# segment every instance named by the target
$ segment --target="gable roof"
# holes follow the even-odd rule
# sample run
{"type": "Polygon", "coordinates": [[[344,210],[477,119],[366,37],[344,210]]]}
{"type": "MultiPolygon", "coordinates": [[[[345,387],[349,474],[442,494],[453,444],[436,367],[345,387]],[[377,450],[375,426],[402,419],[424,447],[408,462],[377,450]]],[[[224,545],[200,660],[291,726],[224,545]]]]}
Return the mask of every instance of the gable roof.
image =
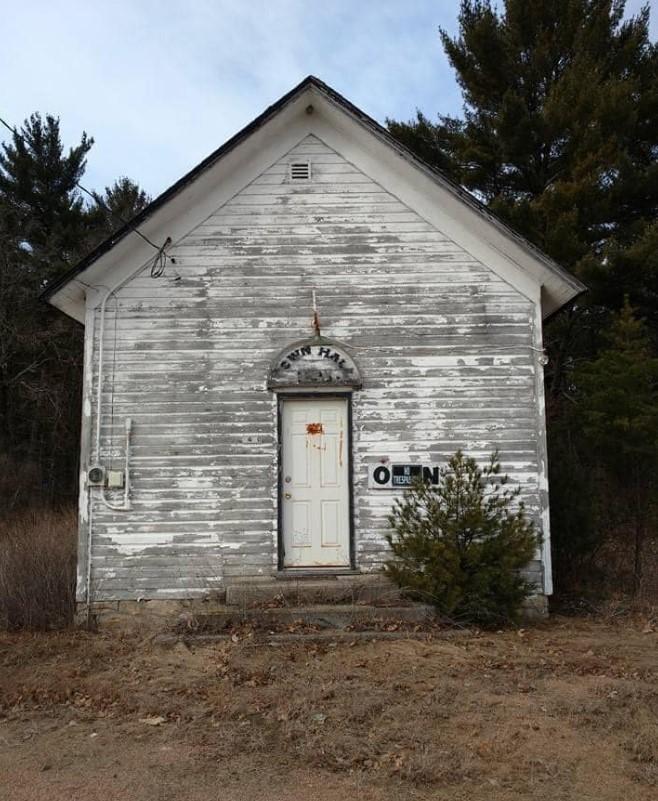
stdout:
{"type": "Polygon", "coordinates": [[[337,92],[311,74],[156,198],[145,208],[101,243],[76,265],[48,284],[41,294],[42,298],[83,322],[85,311],[74,313],[72,304],[73,294],[66,290],[75,282],[78,286],[78,299],[84,307],[84,283],[80,278],[135,230],[154,218],[156,214],[217,164],[238,148],[301,96],[310,93],[317,99],[324,99],[369,131],[411,165],[422,172],[466,207],[477,213],[498,235],[492,246],[528,272],[542,288],[542,305],[545,318],[586,290],[585,285],[539,249],[499,219],[475,197],[445,176],[442,172],[424,162],[398,141],[382,126],[337,92]],[[520,264],[519,253],[524,257],[520,264]]]}

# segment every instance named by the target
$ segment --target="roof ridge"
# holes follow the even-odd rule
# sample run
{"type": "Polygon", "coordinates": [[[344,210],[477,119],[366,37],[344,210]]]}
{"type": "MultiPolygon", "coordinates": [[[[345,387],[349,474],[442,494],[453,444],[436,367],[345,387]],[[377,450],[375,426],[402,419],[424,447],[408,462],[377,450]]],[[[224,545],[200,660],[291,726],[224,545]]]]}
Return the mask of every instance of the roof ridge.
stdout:
{"type": "Polygon", "coordinates": [[[147,206],[84,257],[81,261],[46,286],[39,297],[47,301],[61,288],[92,264],[183,189],[277,114],[307,88],[312,87],[320,92],[343,110],[350,114],[404,157],[485,218],[506,236],[513,240],[573,288],[578,295],[587,290],[585,285],[575,276],[502,220],[472,194],[435,167],[422,160],[406,146],[394,138],[387,129],[350,101],[315,75],[309,74],[259,115],[164,191],[147,206]]]}

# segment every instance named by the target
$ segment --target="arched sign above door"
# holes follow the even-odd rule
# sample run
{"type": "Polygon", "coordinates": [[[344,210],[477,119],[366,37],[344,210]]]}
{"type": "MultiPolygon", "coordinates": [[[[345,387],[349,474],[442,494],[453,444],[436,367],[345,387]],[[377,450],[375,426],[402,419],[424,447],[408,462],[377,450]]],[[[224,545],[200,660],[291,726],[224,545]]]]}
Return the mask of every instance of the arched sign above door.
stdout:
{"type": "Polygon", "coordinates": [[[313,388],[326,387],[359,388],[362,382],[359,370],[353,359],[342,345],[322,337],[315,337],[293,343],[281,351],[272,362],[268,379],[268,387],[272,389],[313,388]]]}

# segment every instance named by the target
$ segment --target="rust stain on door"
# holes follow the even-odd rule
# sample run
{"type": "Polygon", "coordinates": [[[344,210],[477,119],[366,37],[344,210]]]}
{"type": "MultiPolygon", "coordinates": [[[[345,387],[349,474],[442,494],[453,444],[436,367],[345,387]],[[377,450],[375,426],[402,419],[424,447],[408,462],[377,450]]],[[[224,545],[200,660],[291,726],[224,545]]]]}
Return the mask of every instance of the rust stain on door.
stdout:
{"type": "Polygon", "coordinates": [[[322,434],[324,431],[322,423],[308,423],[306,427],[307,434],[313,435],[322,434]]]}

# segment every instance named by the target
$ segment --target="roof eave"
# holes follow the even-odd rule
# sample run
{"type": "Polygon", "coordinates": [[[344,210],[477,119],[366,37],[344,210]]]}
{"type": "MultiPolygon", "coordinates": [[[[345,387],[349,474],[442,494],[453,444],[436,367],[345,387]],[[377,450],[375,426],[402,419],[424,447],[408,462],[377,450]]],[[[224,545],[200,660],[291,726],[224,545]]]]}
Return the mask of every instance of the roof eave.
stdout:
{"type": "Polygon", "coordinates": [[[141,211],[105,239],[73,267],[49,283],[39,295],[42,300],[51,302],[54,297],[64,286],[89,267],[148,219],[171,199],[196,179],[199,175],[212,167],[216,162],[233,149],[280,111],[311,85],[319,85],[321,82],[313,76],[308,76],[243,128],[157,197],[141,211]]]}
{"type": "Polygon", "coordinates": [[[397,140],[379,123],[326,84],[314,78],[314,85],[335,103],[384,141],[404,158],[429,175],[434,180],[478,213],[510,240],[523,250],[546,274],[546,279],[539,282],[548,294],[544,317],[552,316],[562,308],[587,291],[587,287],[568,271],[494,214],[471,193],[447,177],[439,170],[426,162],[397,140]]]}
{"type": "Polygon", "coordinates": [[[545,291],[544,316],[548,317],[586,291],[587,287],[566,270],[497,217],[473,195],[417,156],[393,137],[383,126],[315,76],[308,76],[297,85],[160,195],[130,221],[101,243],[74,267],[49,284],[42,292],[41,297],[69,314],[55,298],[68,284],[109,251],[137,227],[141,225],[170,200],[272,118],[304,91],[311,87],[381,139],[407,161],[424,172],[445,189],[473,209],[528,258],[533,262],[540,277],[538,281],[545,291]]]}

